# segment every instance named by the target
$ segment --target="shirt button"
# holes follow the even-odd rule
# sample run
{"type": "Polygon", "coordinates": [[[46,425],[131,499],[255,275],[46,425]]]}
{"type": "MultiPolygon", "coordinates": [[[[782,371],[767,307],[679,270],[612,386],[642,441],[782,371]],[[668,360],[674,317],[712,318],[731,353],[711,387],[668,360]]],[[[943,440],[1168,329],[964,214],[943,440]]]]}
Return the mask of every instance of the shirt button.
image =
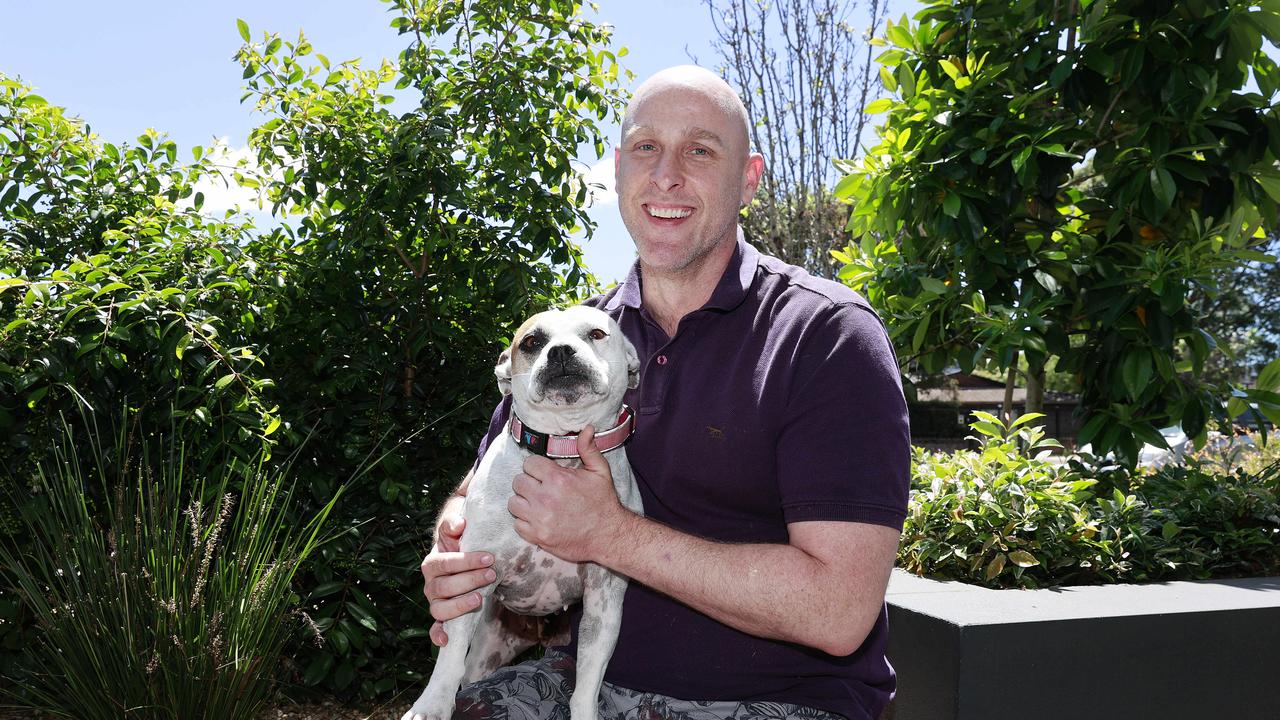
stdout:
{"type": "Polygon", "coordinates": [[[656,360],[659,365],[667,365],[667,356],[663,355],[658,355],[656,360]]]}

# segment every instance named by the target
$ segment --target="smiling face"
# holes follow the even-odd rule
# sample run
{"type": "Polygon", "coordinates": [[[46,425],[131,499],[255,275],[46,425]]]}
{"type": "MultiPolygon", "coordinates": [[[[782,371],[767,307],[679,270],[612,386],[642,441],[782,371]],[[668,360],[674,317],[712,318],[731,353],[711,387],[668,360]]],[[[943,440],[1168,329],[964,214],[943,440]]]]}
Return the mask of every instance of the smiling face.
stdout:
{"type": "Polygon", "coordinates": [[[663,70],[638,88],[625,117],[620,145],[615,150],[616,183],[621,216],[636,245],[643,269],[649,272],[676,274],[695,270],[719,249],[726,260],[735,239],[739,209],[751,199],[763,171],[763,158],[749,152],[745,112],[735,94],[720,78],[701,68],[687,66],[663,70]]]}

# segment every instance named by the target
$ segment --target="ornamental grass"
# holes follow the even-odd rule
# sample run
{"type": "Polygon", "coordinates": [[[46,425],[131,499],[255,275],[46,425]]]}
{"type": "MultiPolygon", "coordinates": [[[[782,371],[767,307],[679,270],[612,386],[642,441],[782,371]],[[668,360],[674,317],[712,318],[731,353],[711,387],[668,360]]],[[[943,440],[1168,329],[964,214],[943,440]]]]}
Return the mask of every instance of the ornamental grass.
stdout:
{"type": "Polygon", "coordinates": [[[268,471],[259,457],[246,466],[232,463],[211,472],[193,470],[183,444],[159,439],[127,454],[123,437],[106,453],[94,437],[78,443],[68,428],[60,445],[29,481],[10,484],[30,491],[30,497],[17,499],[20,532],[0,538],[0,578],[6,593],[14,593],[36,623],[35,642],[26,648],[17,670],[4,683],[6,694],[19,704],[55,716],[80,720],[256,718],[270,698],[282,649],[292,634],[314,626],[300,610],[290,584],[296,569],[319,545],[321,528],[337,496],[303,524],[287,523],[294,500],[288,470],[268,471]],[[113,458],[134,457],[124,469],[113,458]]]}

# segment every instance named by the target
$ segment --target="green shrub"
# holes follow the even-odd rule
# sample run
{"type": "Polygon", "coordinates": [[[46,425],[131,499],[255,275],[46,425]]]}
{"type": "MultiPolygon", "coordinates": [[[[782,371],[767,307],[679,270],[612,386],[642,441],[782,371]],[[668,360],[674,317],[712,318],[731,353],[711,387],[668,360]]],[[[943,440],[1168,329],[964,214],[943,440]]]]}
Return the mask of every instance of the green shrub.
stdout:
{"type": "Polygon", "coordinates": [[[1164,520],[1158,540],[1149,551],[1149,564],[1171,570],[1164,577],[1194,579],[1280,575],[1280,465],[1263,466],[1254,473],[1244,468],[1224,473],[1191,457],[1184,465],[1169,465],[1143,477],[1137,490],[1164,520]]]}
{"type": "Polygon", "coordinates": [[[491,368],[512,330],[528,314],[585,292],[591,284],[569,230],[588,223],[574,159],[582,147],[604,148],[597,121],[615,115],[621,103],[615,56],[607,50],[608,30],[585,19],[577,2],[512,3],[505,0],[389,1],[390,22],[406,42],[397,64],[368,67],[330,62],[304,39],[242,30],[246,97],[267,118],[249,137],[273,211],[290,220],[287,242],[247,248],[263,265],[286,269],[271,330],[258,335],[287,427],[280,431],[282,445],[307,432],[317,434],[298,466],[298,480],[321,501],[366,457],[382,458],[349,493],[333,520],[344,531],[303,570],[315,617],[329,640],[323,649],[301,647],[297,657],[300,685],[369,698],[419,688],[431,670],[430,618],[418,568],[429,547],[438,500],[459,483],[498,399],[491,368]],[[396,90],[413,97],[412,110],[396,113],[387,105],[396,90]]]}
{"type": "MultiPolygon", "coordinates": [[[[250,227],[238,222],[214,221],[199,212],[192,184],[210,170],[198,147],[194,163],[177,163],[175,145],[149,132],[139,137],[137,148],[100,144],[81,120],[68,118],[25,85],[0,76],[0,316],[0,468],[26,475],[58,439],[60,417],[76,418],[106,408],[131,407],[127,422],[154,427],[177,427],[209,454],[230,450],[244,462],[270,444],[263,439],[280,424],[266,395],[272,384],[262,371],[259,349],[249,337],[271,316],[270,290],[280,279],[242,252],[250,227]]],[[[116,414],[97,412],[96,422],[111,436],[116,414]]]]}
{"type": "Polygon", "coordinates": [[[65,425],[65,434],[50,461],[41,463],[29,486],[37,501],[21,505],[20,526],[32,542],[17,544],[12,537],[0,538],[0,576],[35,620],[38,628],[19,665],[5,684],[21,703],[60,717],[83,719],[154,718],[256,718],[271,695],[277,663],[294,624],[287,621],[289,608],[300,599],[290,589],[297,567],[315,550],[320,526],[333,505],[332,500],[305,523],[294,522],[292,490],[284,472],[268,472],[260,462],[247,476],[229,468],[216,475],[193,473],[183,445],[149,433],[131,469],[117,464],[126,437],[118,436],[110,453],[65,425]],[[95,451],[92,457],[76,457],[88,447],[95,451]]]}
{"type": "Polygon", "coordinates": [[[1060,446],[1030,424],[1039,414],[1027,414],[1007,426],[989,414],[976,412],[979,449],[946,454],[915,449],[912,495],[899,553],[900,566],[915,573],[997,587],[1032,587],[1226,577],[1280,573],[1280,470],[1276,465],[1257,473],[1217,474],[1191,459],[1188,464],[1132,474],[1105,461],[1066,463],[1046,451],[1060,446]]]}
{"type": "MultiPolygon", "coordinates": [[[[418,573],[439,499],[459,482],[497,400],[491,367],[514,326],[530,312],[585,294],[593,285],[570,231],[588,224],[585,187],[573,162],[582,147],[604,148],[597,121],[615,117],[622,103],[617,57],[607,50],[609,30],[583,19],[579,2],[393,1],[387,7],[406,45],[397,62],[364,69],[354,62],[331,63],[303,37],[257,36],[240,23],[246,98],[267,118],[249,137],[258,167],[239,167],[238,183],[259,187],[282,224],[268,233],[238,220],[216,221],[200,214],[194,183],[212,168],[198,147],[192,163],[179,163],[174,145],[149,132],[132,148],[101,144],[82,126],[14,80],[0,83],[0,394],[0,469],[32,469],[52,447],[57,417],[89,412],[111,433],[171,425],[211,463],[273,451],[272,464],[311,437],[292,468],[301,515],[316,511],[368,461],[331,518],[339,534],[298,570],[298,583],[327,641],[323,648],[300,645],[284,674],[301,685],[368,698],[419,686],[431,667],[430,620],[418,573]],[[411,109],[399,113],[389,108],[395,92],[415,96],[411,109]],[[101,409],[128,406],[125,427],[101,409]]],[[[18,623],[0,623],[0,648],[19,648],[18,623]]],[[[0,619],[16,614],[0,598],[0,619]]]]}

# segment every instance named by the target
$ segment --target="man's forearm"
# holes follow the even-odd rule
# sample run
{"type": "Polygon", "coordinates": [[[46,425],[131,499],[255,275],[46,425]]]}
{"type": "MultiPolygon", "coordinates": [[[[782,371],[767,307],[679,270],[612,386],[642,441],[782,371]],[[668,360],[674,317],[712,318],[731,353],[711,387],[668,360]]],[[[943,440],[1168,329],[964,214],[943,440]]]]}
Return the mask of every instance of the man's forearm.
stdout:
{"type": "MultiPolygon", "coordinates": [[[[840,555],[812,553],[796,545],[794,536],[791,544],[724,544],[689,535],[647,518],[628,513],[615,538],[600,547],[597,562],[672,597],[725,624],[752,635],[798,643],[836,655],[846,655],[861,645],[880,611],[898,534],[887,528],[849,523],[813,523],[811,539],[831,535],[834,540],[866,540],[840,550],[840,555]],[[860,559],[851,563],[852,553],[860,559]]],[[[835,547],[824,540],[814,546],[835,547]]]]}

